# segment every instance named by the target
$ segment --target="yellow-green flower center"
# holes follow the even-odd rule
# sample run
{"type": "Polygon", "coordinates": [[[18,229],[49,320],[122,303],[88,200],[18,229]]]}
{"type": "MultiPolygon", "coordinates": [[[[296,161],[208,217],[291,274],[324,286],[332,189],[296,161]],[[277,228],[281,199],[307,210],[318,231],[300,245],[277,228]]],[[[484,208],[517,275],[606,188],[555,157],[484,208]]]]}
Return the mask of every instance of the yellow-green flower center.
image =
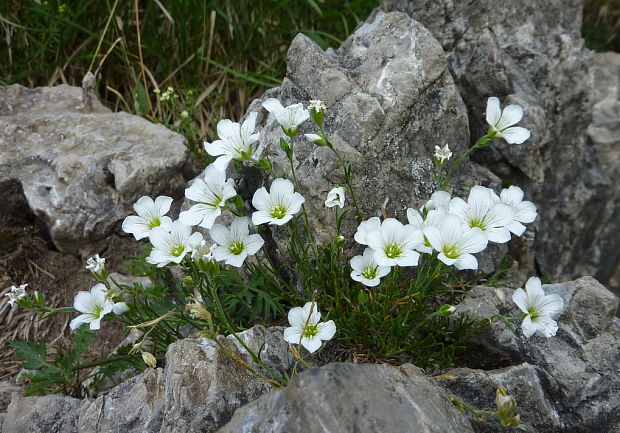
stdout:
{"type": "Polygon", "coordinates": [[[539,317],[539,314],[534,307],[528,307],[527,310],[532,322],[535,322],[538,317],[539,317]]]}
{"type": "Polygon", "coordinates": [[[484,231],[485,229],[486,231],[486,225],[483,219],[471,219],[469,222],[469,226],[472,228],[477,227],[484,231]]]}
{"type": "Polygon", "coordinates": [[[285,217],[287,212],[286,213],[286,208],[282,205],[276,205],[272,207],[270,211],[270,215],[272,218],[281,219],[285,217]]]}
{"type": "Polygon", "coordinates": [[[103,311],[103,307],[104,306],[98,305],[94,307],[94,309],[91,314],[95,316],[95,318],[100,318],[103,311]]]}
{"type": "Polygon", "coordinates": [[[177,245],[173,247],[170,252],[171,256],[176,257],[178,257],[182,255],[185,249],[183,245],[177,245]]]}
{"type": "Polygon", "coordinates": [[[235,241],[230,244],[229,249],[230,253],[234,255],[238,255],[242,253],[245,249],[243,242],[239,241],[235,241]]]}
{"type": "Polygon", "coordinates": [[[315,337],[318,333],[318,326],[315,324],[310,323],[305,326],[303,334],[305,338],[306,337],[310,338],[315,337]]]}
{"type": "Polygon", "coordinates": [[[371,280],[376,278],[378,266],[374,265],[376,266],[369,266],[363,269],[362,274],[362,276],[366,279],[371,280]]]}
{"type": "Polygon", "coordinates": [[[147,224],[149,229],[154,229],[152,228],[156,227],[160,226],[161,222],[159,217],[154,217],[152,218],[147,220],[147,224]]]}
{"type": "Polygon", "coordinates": [[[403,252],[403,249],[401,245],[395,242],[389,242],[391,243],[387,243],[384,247],[384,252],[387,258],[393,259],[397,258],[401,256],[403,252]]]}
{"type": "Polygon", "coordinates": [[[443,248],[443,252],[446,257],[450,259],[458,259],[460,255],[460,253],[457,245],[445,245],[443,248]]]}

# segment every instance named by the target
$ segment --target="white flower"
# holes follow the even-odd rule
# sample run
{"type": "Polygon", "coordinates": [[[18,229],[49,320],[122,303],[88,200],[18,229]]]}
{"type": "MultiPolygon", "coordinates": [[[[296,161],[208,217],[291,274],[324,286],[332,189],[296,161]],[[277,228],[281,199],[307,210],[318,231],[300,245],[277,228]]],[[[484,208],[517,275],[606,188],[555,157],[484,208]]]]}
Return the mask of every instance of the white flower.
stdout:
{"type": "Polygon", "coordinates": [[[514,220],[506,226],[513,233],[518,236],[522,235],[526,228],[522,223],[531,223],[536,219],[537,213],[536,206],[531,201],[523,201],[524,194],[520,187],[515,186],[511,186],[507,189],[503,189],[500,195],[501,202],[509,206],[513,210],[514,216],[514,220]]]}
{"type": "Polygon", "coordinates": [[[440,160],[440,164],[447,160],[451,159],[452,154],[447,143],[443,148],[439,146],[435,146],[435,150],[434,157],[440,160]]]}
{"type": "Polygon", "coordinates": [[[276,98],[270,98],[263,102],[262,106],[275,116],[276,120],[280,125],[285,133],[288,135],[295,135],[300,124],[302,123],[310,117],[309,111],[302,106],[304,105],[300,103],[284,107],[276,98]]]}
{"type": "Polygon", "coordinates": [[[129,307],[127,303],[123,302],[119,302],[114,304],[112,309],[113,313],[117,315],[121,315],[128,311],[129,307]]]}
{"type": "Polygon", "coordinates": [[[510,207],[500,202],[497,196],[491,189],[480,186],[474,186],[471,190],[467,202],[459,198],[454,198],[450,201],[449,212],[459,216],[470,228],[479,227],[487,236],[490,241],[498,243],[504,243],[509,241],[511,237],[509,229],[507,227],[514,219],[514,213],[510,207]]]}
{"type": "Polygon", "coordinates": [[[233,178],[226,180],[226,176],[224,172],[217,169],[213,163],[206,168],[204,175],[204,180],[199,178],[188,188],[185,191],[185,195],[188,199],[199,203],[187,210],[180,213],[179,220],[183,224],[191,226],[196,225],[208,229],[212,227],[217,217],[221,215],[221,210],[226,206],[226,201],[236,195],[233,178]]]}
{"type": "Polygon", "coordinates": [[[321,318],[316,302],[308,302],[302,307],[295,307],[290,310],[288,316],[289,323],[291,327],[285,328],[283,336],[284,340],[291,344],[300,344],[306,348],[312,354],[321,347],[323,341],[330,340],[334,335],[336,331],[336,327],[332,319],[327,322],[320,322],[321,318]]]}
{"type": "Polygon", "coordinates": [[[519,122],[523,116],[523,111],[520,106],[512,104],[505,107],[502,112],[500,108],[500,100],[496,97],[489,97],[487,102],[486,115],[486,122],[490,125],[488,133],[491,138],[502,138],[507,142],[513,144],[521,144],[530,137],[530,131],[525,128],[512,126],[519,122]]]}
{"type": "Polygon", "coordinates": [[[344,208],[345,196],[343,187],[336,187],[331,190],[328,194],[327,199],[325,202],[325,206],[330,208],[335,206],[339,206],[340,208],[344,208]]]}
{"type": "Polygon", "coordinates": [[[478,228],[470,228],[464,225],[460,218],[454,215],[445,215],[438,227],[426,227],[424,230],[424,235],[435,250],[439,252],[438,259],[448,265],[454,265],[458,270],[467,269],[477,269],[478,265],[478,261],[472,254],[483,250],[487,247],[488,240],[484,233],[478,228]]]}
{"type": "Polygon", "coordinates": [[[74,300],[74,308],[79,312],[83,313],[71,321],[69,326],[73,330],[77,329],[83,324],[87,323],[90,324],[90,330],[96,330],[100,329],[100,322],[102,318],[113,310],[114,305],[106,296],[107,290],[104,284],[100,283],[91,288],[90,292],[84,291],[78,292],[74,300]]]}
{"type": "Polygon", "coordinates": [[[133,215],[126,217],[122,224],[122,228],[124,232],[133,234],[136,240],[139,240],[149,236],[153,228],[160,227],[168,230],[172,223],[171,218],[165,215],[170,209],[173,199],[166,196],[157,197],[154,202],[150,197],[143,196],[133,206],[134,209],[138,216],[133,215]]]}
{"type": "Polygon", "coordinates": [[[310,100],[309,103],[309,107],[308,105],[309,110],[312,110],[317,112],[324,111],[326,110],[326,106],[323,101],[319,100],[310,100]]]}
{"type": "Polygon", "coordinates": [[[252,222],[256,225],[268,223],[278,225],[282,225],[292,219],[293,215],[299,212],[305,200],[302,195],[294,191],[294,187],[291,181],[283,178],[278,178],[273,181],[270,188],[270,193],[263,187],[259,188],[255,193],[252,200],[252,205],[258,210],[252,214],[252,222]]]}
{"type": "Polygon", "coordinates": [[[448,210],[451,198],[451,194],[445,191],[440,190],[433,193],[430,199],[424,206],[424,210],[430,210],[442,208],[443,209],[448,210]]]}
{"type": "Polygon", "coordinates": [[[219,139],[211,143],[204,142],[204,147],[207,153],[213,156],[218,156],[213,165],[219,170],[224,172],[232,159],[245,159],[250,157],[252,152],[252,144],[258,141],[259,133],[254,134],[257,116],[257,112],[251,112],[246,119],[241,125],[228,119],[224,119],[218,122],[217,128],[217,132],[219,139]]]}
{"type": "MultiPolygon", "coordinates": [[[[419,211],[409,208],[407,211],[407,216],[409,224],[422,232],[424,232],[425,227],[438,227],[443,220],[447,213],[443,207],[431,210],[427,214],[426,219],[423,218],[419,211]]],[[[424,240],[421,245],[417,247],[417,251],[428,254],[432,253],[433,249],[425,235],[424,240]]]]}
{"type": "Polygon", "coordinates": [[[513,294],[512,299],[525,315],[522,324],[522,330],[527,339],[536,333],[540,335],[548,338],[556,334],[558,327],[554,318],[560,314],[563,308],[563,300],[558,294],[545,295],[540,279],[536,277],[531,277],[526,283],[526,291],[519,287],[513,294]]]}
{"type": "Polygon", "coordinates": [[[192,228],[178,221],[173,221],[170,232],[162,227],[153,229],[149,239],[154,248],[146,259],[147,262],[162,267],[170,263],[180,263],[188,252],[192,251],[194,246],[202,240],[202,234],[197,232],[192,234],[192,228]]]}
{"type": "Polygon", "coordinates": [[[209,235],[218,245],[213,252],[214,258],[219,261],[225,261],[225,263],[236,267],[241,267],[246,258],[250,255],[254,255],[263,246],[264,241],[259,234],[249,234],[249,221],[247,217],[235,217],[229,228],[219,224],[214,226],[209,231],[209,235]]]}
{"type": "Polygon", "coordinates": [[[104,269],[105,265],[105,258],[101,258],[98,253],[94,256],[89,258],[87,261],[86,269],[91,271],[93,273],[98,273],[102,271],[104,269]]]}
{"type": "Polygon", "coordinates": [[[213,252],[217,246],[217,244],[213,244],[209,247],[204,239],[195,245],[193,251],[192,249],[191,258],[195,260],[212,261],[213,259],[213,252]]]}
{"type": "Polygon", "coordinates": [[[423,244],[423,235],[420,230],[411,225],[405,225],[393,218],[389,218],[383,221],[379,229],[370,232],[366,234],[366,239],[368,246],[374,250],[374,255],[375,259],[380,266],[391,266],[395,265],[404,266],[417,266],[420,254],[414,250],[423,244]]]}
{"type": "Polygon", "coordinates": [[[369,219],[360,223],[354,236],[354,240],[358,243],[362,245],[368,245],[366,237],[368,233],[372,231],[379,230],[381,226],[381,221],[379,217],[373,217],[369,219]]]}
{"type": "Polygon", "coordinates": [[[366,248],[364,251],[362,256],[355,256],[350,260],[350,264],[353,270],[351,273],[351,278],[369,287],[376,287],[380,282],[380,278],[381,278],[389,273],[391,269],[389,266],[379,266],[374,257],[374,251],[370,248],[366,248]]]}
{"type": "Polygon", "coordinates": [[[29,284],[23,284],[18,287],[14,286],[14,285],[10,287],[10,292],[5,294],[6,297],[8,297],[8,302],[11,307],[14,307],[16,302],[23,298],[27,296],[26,292],[26,288],[29,284]]]}
{"type": "Polygon", "coordinates": [[[322,136],[317,134],[313,134],[312,133],[308,134],[304,134],[305,138],[309,141],[319,146],[323,146],[327,144],[327,143],[326,139],[322,136]]]}
{"type": "Polygon", "coordinates": [[[188,117],[189,115],[188,111],[187,110],[183,110],[180,114],[180,117],[184,119],[188,117]]]}

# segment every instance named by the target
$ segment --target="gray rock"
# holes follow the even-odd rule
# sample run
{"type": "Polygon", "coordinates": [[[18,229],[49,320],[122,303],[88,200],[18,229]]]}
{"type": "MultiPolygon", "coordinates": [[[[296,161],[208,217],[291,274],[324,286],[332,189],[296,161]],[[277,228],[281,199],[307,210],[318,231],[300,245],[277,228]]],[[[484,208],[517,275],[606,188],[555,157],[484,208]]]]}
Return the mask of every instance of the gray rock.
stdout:
{"type": "MultiPolygon", "coordinates": [[[[150,369],[132,378],[93,400],[80,400],[58,395],[39,397],[22,397],[17,393],[13,394],[6,418],[3,432],[111,433],[122,432],[139,433],[214,432],[230,419],[235,409],[271,390],[273,386],[254,375],[223,353],[215,341],[203,338],[179,340],[168,347],[165,368],[150,369]]],[[[260,353],[262,361],[278,375],[282,375],[291,368],[293,359],[282,336],[282,328],[267,328],[257,326],[238,334],[239,338],[255,353],[260,353]]],[[[269,376],[255,364],[240,343],[231,336],[225,338],[220,336],[219,340],[236,356],[253,369],[269,376]]]]}
{"type": "Polygon", "coordinates": [[[92,402],[86,401],[81,405],[77,422],[77,431],[81,433],[113,433],[121,431],[127,433],[158,432],[161,425],[163,416],[164,390],[164,374],[161,368],[147,370],[141,374],[124,382],[106,394],[102,395],[92,402]]]}
{"type": "MultiPolygon", "coordinates": [[[[287,59],[287,75],[280,88],[266,92],[261,99],[253,102],[247,111],[259,111],[260,148],[261,156],[270,156],[278,175],[290,173],[289,162],[277,144],[283,133],[273,117],[260,105],[268,97],[276,97],[285,105],[319,99],[327,105],[325,125],[327,134],[344,159],[352,164],[353,184],[362,210],[369,216],[379,215],[380,206],[385,203],[389,215],[404,218],[407,207],[418,206],[434,192],[432,157],[435,145],[448,143],[452,149],[463,153],[469,136],[466,111],[447,68],[445,55],[440,45],[424,27],[403,13],[377,13],[373,15],[350,36],[337,51],[323,51],[305,35],[298,35],[292,42],[287,59]]],[[[319,238],[325,240],[335,235],[333,210],[325,208],[324,204],[328,191],[344,181],[337,159],[329,149],[317,146],[304,139],[303,133],[317,132],[308,120],[301,128],[295,143],[296,169],[305,203],[319,238]]],[[[463,174],[466,179],[463,189],[475,182],[470,167],[465,167],[463,174]]],[[[357,224],[344,224],[345,237],[351,238],[357,224]]],[[[347,197],[347,209],[353,213],[351,197],[347,197]]]]}
{"type": "MultiPolygon", "coordinates": [[[[519,363],[527,363],[530,377],[535,372],[542,387],[537,393],[545,396],[551,410],[541,405],[541,414],[534,411],[522,412],[522,420],[527,423],[529,419],[538,419],[539,431],[544,432],[568,431],[575,432],[612,432],[611,426],[620,422],[620,399],[616,398],[620,390],[620,319],[615,317],[619,299],[591,277],[585,277],[575,281],[559,284],[543,285],[545,292],[559,294],[563,299],[566,307],[558,320],[559,329],[556,336],[548,339],[537,336],[526,339],[517,324],[515,333],[497,320],[473,338],[471,351],[478,351],[478,355],[487,362],[486,367],[519,363]],[[548,419],[553,419],[557,413],[560,420],[543,427],[546,422],[539,417],[544,411],[548,419]]],[[[517,318],[522,314],[512,301],[513,289],[478,287],[470,292],[457,310],[477,318],[483,318],[498,314],[517,318]]],[[[499,381],[502,371],[476,372],[473,377],[486,374],[496,385],[511,383],[499,381]]],[[[474,396],[480,390],[473,379],[466,382],[471,384],[467,392],[474,396]]],[[[512,392],[523,392],[519,385],[513,383],[508,390],[512,392]]],[[[511,366],[510,375],[516,377],[520,375],[511,366]]]]}
{"type": "Polygon", "coordinates": [[[52,395],[36,397],[22,397],[20,393],[13,393],[11,402],[8,407],[2,426],[2,433],[22,433],[26,432],[37,433],[76,433],[76,422],[78,414],[78,408],[81,404],[81,400],[66,396],[60,395],[52,395]]]}
{"type": "Polygon", "coordinates": [[[286,388],[274,391],[237,410],[231,421],[221,429],[219,433],[324,433],[374,432],[459,433],[473,432],[471,426],[452,404],[440,387],[415,367],[407,364],[397,368],[387,365],[336,363],[320,368],[312,369],[294,377],[286,388]]]}
{"type": "MultiPolygon", "coordinates": [[[[532,138],[521,145],[511,145],[498,140],[493,147],[478,153],[474,158],[506,182],[523,187],[527,198],[538,204],[539,212],[535,242],[529,252],[520,251],[519,261],[530,266],[535,263],[540,273],[555,279],[575,278],[584,275],[595,275],[606,284],[619,267],[618,236],[612,235],[620,229],[616,206],[620,193],[617,170],[611,170],[602,162],[605,155],[588,145],[586,131],[592,119],[592,81],[590,75],[591,53],[584,48],[581,36],[582,0],[528,0],[517,2],[506,0],[382,0],[382,10],[405,12],[428,28],[447,52],[450,71],[469,111],[471,143],[487,130],[483,115],[488,96],[499,96],[503,104],[516,103],[524,107],[525,115],[522,124],[532,131],[532,138]],[[601,227],[609,228],[602,236],[601,227]]],[[[608,76],[617,75],[618,67],[610,64],[606,68],[608,76]]],[[[610,139],[618,140],[618,129],[613,127],[610,139]]]]}
{"type": "MultiPolygon", "coordinates": [[[[30,89],[17,85],[0,88],[0,185],[19,184],[29,208],[48,228],[51,239],[60,251],[74,251],[78,246],[108,236],[124,217],[132,212],[131,206],[142,195],[158,195],[177,191],[185,184],[181,173],[188,154],[182,136],[139,117],[125,113],[112,113],[95,100],[91,113],[81,112],[81,88],[62,86],[30,89]]],[[[1,194],[0,199],[5,202],[10,199],[1,194]]],[[[11,193],[3,188],[2,194],[11,193]]]]}

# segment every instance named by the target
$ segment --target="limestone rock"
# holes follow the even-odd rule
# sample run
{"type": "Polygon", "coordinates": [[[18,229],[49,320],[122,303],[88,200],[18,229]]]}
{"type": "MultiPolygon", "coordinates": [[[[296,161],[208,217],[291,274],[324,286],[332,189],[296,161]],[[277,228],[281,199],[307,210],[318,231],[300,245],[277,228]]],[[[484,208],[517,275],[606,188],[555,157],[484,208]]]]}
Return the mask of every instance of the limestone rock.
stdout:
{"type": "MultiPolygon", "coordinates": [[[[559,329],[556,336],[548,339],[537,336],[526,339],[517,324],[515,333],[497,320],[474,337],[473,342],[481,347],[477,349],[482,358],[492,359],[499,365],[528,363],[525,368],[531,377],[534,372],[543,388],[536,393],[545,395],[550,408],[545,416],[551,420],[556,412],[560,416],[557,421],[544,428],[545,420],[540,420],[539,432],[569,431],[574,432],[612,432],[611,426],[620,422],[620,400],[616,397],[620,391],[620,319],[615,317],[619,302],[617,297],[591,277],[585,277],[575,281],[542,286],[547,294],[556,293],[563,298],[565,307],[558,321],[559,329]]],[[[521,312],[511,300],[513,289],[478,287],[471,291],[457,310],[481,319],[497,314],[519,318],[521,312]]],[[[496,384],[503,384],[498,378],[502,372],[475,373],[492,377],[496,384]]],[[[508,376],[520,376],[513,366],[508,376]]],[[[477,394],[479,389],[472,385],[468,392],[477,394]]],[[[513,385],[508,391],[518,390],[519,385],[513,385]]],[[[538,417],[535,411],[527,413],[532,417],[538,417]]],[[[527,422],[526,413],[522,421],[527,422]]]]}
{"type": "Polygon", "coordinates": [[[12,398],[2,425],[2,433],[21,433],[25,432],[40,433],[76,433],[76,422],[78,414],[78,408],[81,404],[81,400],[66,396],[60,395],[52,395],[36,397],[22,397],[20,393],[13,393],[12,398]]]}
{"type": "MultiPolygon", "coordinates": [[[[379,12],[373,15],[350,36],[337,51],[323,51],[305,35],[298,35],[292,42],[287,59],[287,75],[280,88],[266,92],[261,99],[253,102],[247,112],[259,111],[257,124],[261,133],[259,153],[272,159],[275,170],[279,175],[290,172],[289,163],[278,144],[282,132],[274,117],[261,107],[261,101],[274,96],[285,105],[319,99],[327,105],[325,125],[327,134],[344,159],[352,164],[353,183],[361,208],[369,217],[379,214],[380,205],[385,204],[389,215],[404,218],[407,207],[419,206],[434,190],[432,157],[435,145],[448,143],[451,149],[463,152],[469,136],[466,112],[448,69],[444,53],[440,45],[422,25],[404,14],[379,12]]],[[[324,240],[334,235],[333,210],[325,208],[324,202],[330,189],[345,182],[337,159],[329,149],[312,144],[304,138],[303,133],[317,132],[309,119],[301,128],[295,143],[296,169],[305,203],[319,237],[324,240]]],[[[351,238],[357,224],[344,224],[345,236],[351,238]]],[[[468,166],[464,171],[471,186],[471,170],[468,166]]],[[[348,211],[353,212],[351,197],[347,197],[348,211]]]]}
{"type": "MultiPolygon", "coordinates": [[[[535,240],[529,253],[519,252],[521,262],[531,269],[537,266],[540,273],[555,279],[577,278],[582,275],[595,275],[606,283],[620,264],[617,236],[597,236],[602,226],[609,227],[609,233],[617,233],[620,224],[614,204],[620,197],[618,173],[606,167],[601,154],[597,155],[588,144],[586,132],[592,118],[592,81],[590,75],[591,53],[584,48],[581,36],[582,0],[528,0],[517,2],[506,0],[382,0],[382,10],[405,12],[428,28],[447,52],[450,71],[468,109],[472,142],[487,130],[483,115],[488,96],[499,96],[503,104],[516,103],[524,107],[525,115],[522,124],[531,130],[532,138],[521,145],[511,145],[499,140],[489,149],[479,152],[474,158],[506,182],[523,187],[527,199],[538,204],[539,216],[535,240]]],[[[618,76],[618,66],[608,65],[608,76],[618,76]]],[[[618,140],[618,130],[614,130],[613,140],[618,140]]]]}
{"type": "MultiPolygon", "coordinates": [[[[91,112],[82,112],[80,108],[81,88],[64,86],[29,89],[16,84],[0,89],[0,185],[20,183],[27,206],[48,228],[50,237],[58,249],[69,252],[84,244],[108,236],[124,217],[132,212],[132,204],[142,195],[156,195],[178,191],[184,184],[182,172],[188,153],[182,136],[139,117],[125,113],[112,113],[96,101],[91,112]]],[[[10,197],[0,196],[4,203],[10,197]]]]}
{"type": "Polygon", "coordinates": [[[465,433],[473,431],[466,419],[456,409],[439,386],[426,376],[417,368],[407,364],[397,368],[387,365],[336,363],[320,368],[312,369],[294,377],[286,388],[274,391],[237,410],[231,421],[221,429],[220,433],[316,433],[328,431],[332,433],[369,432],[465,433]]]}

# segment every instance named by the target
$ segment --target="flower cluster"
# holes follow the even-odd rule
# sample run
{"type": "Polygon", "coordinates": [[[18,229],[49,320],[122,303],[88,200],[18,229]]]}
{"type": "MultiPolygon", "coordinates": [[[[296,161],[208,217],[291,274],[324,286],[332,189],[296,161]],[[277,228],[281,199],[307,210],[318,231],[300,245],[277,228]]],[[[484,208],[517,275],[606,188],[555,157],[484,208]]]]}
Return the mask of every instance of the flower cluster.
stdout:
{"type": "Polygon", "coordinates": [[[382,222],[377,216],[364,221],[358,227],[355,237],[356,242],[367,247],[363,255],[354,257],[351,261],[353,279],[371,287],[379,284],[379,278],[388,274],[391,266],[417,266],[420,254],[437,254],[437,258],[447,265],[452,265],[461,270],[478,268],[478,260],[472,255],[484,250],[489,242],[504,243],[510,240],[511,233],[520,236],[525,230],[524,223],[533,223],[537,214],[535,205],[531,202],[523,200],[524,193],[519,187],[511,186],[497,195],[492,189],[475,185],[471,190],[467,201],[457,197],[453,197],[445,191],[437,191],[419,211],[411,208],[407,210],[408,224],[404,224],[393,218],[387,218],[382,222]]]}

